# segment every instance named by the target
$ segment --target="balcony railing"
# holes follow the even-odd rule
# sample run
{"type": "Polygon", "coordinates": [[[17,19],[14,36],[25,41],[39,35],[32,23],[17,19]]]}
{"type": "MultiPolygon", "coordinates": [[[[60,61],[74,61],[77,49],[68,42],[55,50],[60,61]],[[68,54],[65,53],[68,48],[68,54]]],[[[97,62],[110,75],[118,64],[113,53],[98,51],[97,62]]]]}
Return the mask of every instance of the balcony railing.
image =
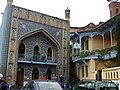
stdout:
{"type": "Polygon", "coordinates": [[[84,51],[86,50],[80,51],[82,52],[76,53],[74,55],[73,62],[80,61],[78,60],[92,59],[101,59],[105,60],[108,59],[115,58],[117,54],[116,46],[114,46],[112,47],[103,49],[95,50],[89,51],[91,50],[84,51]]]}
{"type": "Polygon", "coordinates": [[[48,63],[46,64],[50,63],[57,64],[57,60],[53,60],[52,57],[47,57],[47,55],[45,54],[36,55],[26,54],[18,54],[18,62],[28,63],[32,63],[30,62],[35,63],[36,62],[37,63],[41,63],[43,64],[48,63]]]}

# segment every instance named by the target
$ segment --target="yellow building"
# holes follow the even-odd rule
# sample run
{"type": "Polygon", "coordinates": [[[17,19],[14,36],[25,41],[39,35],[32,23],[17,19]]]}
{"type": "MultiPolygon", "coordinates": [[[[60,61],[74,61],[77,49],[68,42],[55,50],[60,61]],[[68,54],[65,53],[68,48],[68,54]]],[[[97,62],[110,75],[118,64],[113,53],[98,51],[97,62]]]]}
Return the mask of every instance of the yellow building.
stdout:
{"type": "MultiPolygon", "coordinates": [[[[71,27],[70,29],[71,35],[72,53],[72,60],[74,64],[75,62],[75,71],[72,73],[75,73],[80,80],[83,79],[94,79],[98,78],[97,74],[102,74],[98,72],[102,72],[101,71],[105,72],[104,68],[105,69],[109,69],[107,68],[115,66],[115,64],[114,60],[116,56],[117,53],[115,49],[116,42],[115,37],[115,21],[116,17],[120,15],[120,2],[111,2],[109,5],[110,10],[110,14],[111,18],[107,21],[105,22],[101,22],[97,25],[90,23],[84,27],[71,27]]],[[[101,73],[103,74],[99,76],[104,76],[102,77],[104,80],[106,75],[102,75],[105,73],[101,73]]],[[[120,72],[116,72],[119,73],[120,76],[120,72]]],[[[115,70],[113,69],[112,69],[110,70],[115,70]]],[[[118,79],[120,79],[119,77],[118,79]]]]}

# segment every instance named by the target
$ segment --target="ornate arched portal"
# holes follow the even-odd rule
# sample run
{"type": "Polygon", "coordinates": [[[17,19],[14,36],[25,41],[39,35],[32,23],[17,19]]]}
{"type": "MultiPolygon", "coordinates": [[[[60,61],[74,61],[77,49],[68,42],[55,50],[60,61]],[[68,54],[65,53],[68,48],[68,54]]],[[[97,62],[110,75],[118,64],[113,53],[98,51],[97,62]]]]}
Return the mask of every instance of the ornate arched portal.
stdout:
{"type": "MultiPolygon", "coordinates": [[[[58,40],[55,39],[52,34],[51,34],[47,31],[43,29],[39,29],[37,30],[33,30],[33,31],[26,34],[20,38],[19,39],[19,45],[22,42],[24,42],[26,47],[25,50],[25,56],[24,61],[29,62],[31,62],[33,60],[34,63],[33,57],[36,50],[38,51],[42,51],[40,53],[40,59],[36,62],[35,60],[35,63],[37,63],[39,64],[36,64],[40,66],[41,64],[38,63],[40,62],[47,62],[41,59],[44,54],[46,56],[45,59],[47,58],[47,50],[50,46],[51,48],[50,50],[49,48],[49,53],[51,52],[53,53],[48,56],[52,57],[53,54],[53,60],[56,60],[57,63],[60,59],[59,57],[61,54],[60,55],[59,51],[61,47],[60,42],[59,44],[58,40]]],[[[31,74],[30,75],[31,79],[40,79],[40,76],[39,78],[41,71],[39,71],[38,67],[34,67],[31,74]]],[[[46,75],[48,79],[52,79],[51,78],[52,71],[49,69],[48,68],[46,75]]],[[[27,64],[23,62],[22,63],[22,65],[25,65],[27,69],[27,67],[30,67],[29,63],[27,64]]],[[[21,63],[21,62],[18,62],[18,64],[21,63]]],[[[20,60],[22,61],[24,59],[20,60]]],[[[52,67],[51,65],[50,67],[52,67]]],[[[58,64],[59,66],[59,63],[58,64]]]]}

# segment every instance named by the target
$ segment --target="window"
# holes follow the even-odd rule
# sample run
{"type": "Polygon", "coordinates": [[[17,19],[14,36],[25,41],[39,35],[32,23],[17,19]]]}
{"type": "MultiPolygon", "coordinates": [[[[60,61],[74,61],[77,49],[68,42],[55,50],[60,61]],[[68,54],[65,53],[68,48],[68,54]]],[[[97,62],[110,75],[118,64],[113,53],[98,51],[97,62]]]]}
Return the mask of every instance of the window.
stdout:
{"type": "Polygon", "coordinates": [[[37,15],[34,16],[34,21],[37,21],[37,15]]]}
{"type": "Polygon", "coordinates": [[[86,50],[90,49],[88,47],[88,40],[86,40],[85,43],[85,50],[86,50]]]}
{"type": "Polygon", "coordinates": [[[52,25],[53,27],[54,25],[54,20],[53,18],[52,25]]]}
{"type": "Polygon", "coordinates": [[[82,50],[84,50],[84,43],[82,43],[82,50]]]}
{"type": "Polygon", "coordinates": [[[118,14],[119,13],[119,9],[117,7],[116,9],[116,14],[118,14]]]}
{"type": "Polygon", "coordinates": [[[86,64],[86,77],[88,77],[88,66],[86,64]]]}
{"type": "Polygon", "coordinates": [[[35,66],[32,72],[32,79],[34,80],[35,79],[39,79],[39,69],[36,67],[35,66]]]}
{"type": "Polygon", "coordinates": [[[48,20],[48,25],[51,25],[50,18],[48,20]]]}
{"type": "Polygon", "coordinates": [[[42,23],[42,16],[39,17],[39,22],[42,23]]]}
{"type": "Polygon", "coordinates": [[[84,66],[82,66],[82,77],[84,77],[84,66]]]}
{"type": "Polygon", "coordinates": [[[78,77],[80,77],[80,67],[78,65],[78,77]]]}
{"type": "Polygon", "coordinates": [[[47,51],[47,60],[52,60],[52,49],[49,47],[47,51]]]}
{"type": "Polygon", "coordinates": [[[38,45],[37,44],[34,48],[34,53],[33,60],[35,61],[39,61],[40,59],[40,54],[38,45]]]}
{"type": "Polygon", "coordinates": [[[64,27],[62,26],[62,22],[60,22],[60,28],[64,27]]]}
{"type": "Polygon", "coordinates": [[[46,17],[44,17],[44,24],[46,24],[46,17]]]}
{"type": "Polygon", "coordinates": [[[25,54],[25,47],[24,43],[22,43],[19,45],[19,49],[18,56],[20,58],[24,58],[25,54]]]}
{"type": "Polygon", "coordinates": [[[34,54],[39,54],[39,48],[37,44],[34,48],[34,54]]]}
{"type": "Polygon", "coordinates": [[[58,21],[56,21],[56,27],[58,27],[58,21]]]}

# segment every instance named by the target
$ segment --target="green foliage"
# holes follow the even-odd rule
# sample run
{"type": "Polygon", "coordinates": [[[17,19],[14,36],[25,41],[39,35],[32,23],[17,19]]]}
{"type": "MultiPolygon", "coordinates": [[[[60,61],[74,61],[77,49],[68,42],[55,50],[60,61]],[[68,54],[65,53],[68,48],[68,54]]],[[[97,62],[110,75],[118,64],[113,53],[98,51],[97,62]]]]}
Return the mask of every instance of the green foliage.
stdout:
{"type": "Polygon", "coordinates": [[[106,60],[104,63],[104,65],[108,68],[116,67],[117,63],[116,60],[106,60]]]}
{"type": "Polygon", "coordinates": [[[110,57],[110,55],[112,51],[116,51],[116,46],[112,46],[112,47],[98,50],[88,51],[84,51],[78,52],[76,53],[75,51],[74,56],[76,57],[83,58],[88,57],[92,55],[96,55],[95,54],[99,57],[97,58],[101,58],[105,55],[108,54],[110,57]]]}
{"type": "Polygon", "coordinates": [[[117,47],[117,56],[116,60],[118,64],[119,67],[120,65],[120,16],[117,16],[116,21],[116,33],[115,37],[116,35],[115,39],[116,37],[117,47]]]}

